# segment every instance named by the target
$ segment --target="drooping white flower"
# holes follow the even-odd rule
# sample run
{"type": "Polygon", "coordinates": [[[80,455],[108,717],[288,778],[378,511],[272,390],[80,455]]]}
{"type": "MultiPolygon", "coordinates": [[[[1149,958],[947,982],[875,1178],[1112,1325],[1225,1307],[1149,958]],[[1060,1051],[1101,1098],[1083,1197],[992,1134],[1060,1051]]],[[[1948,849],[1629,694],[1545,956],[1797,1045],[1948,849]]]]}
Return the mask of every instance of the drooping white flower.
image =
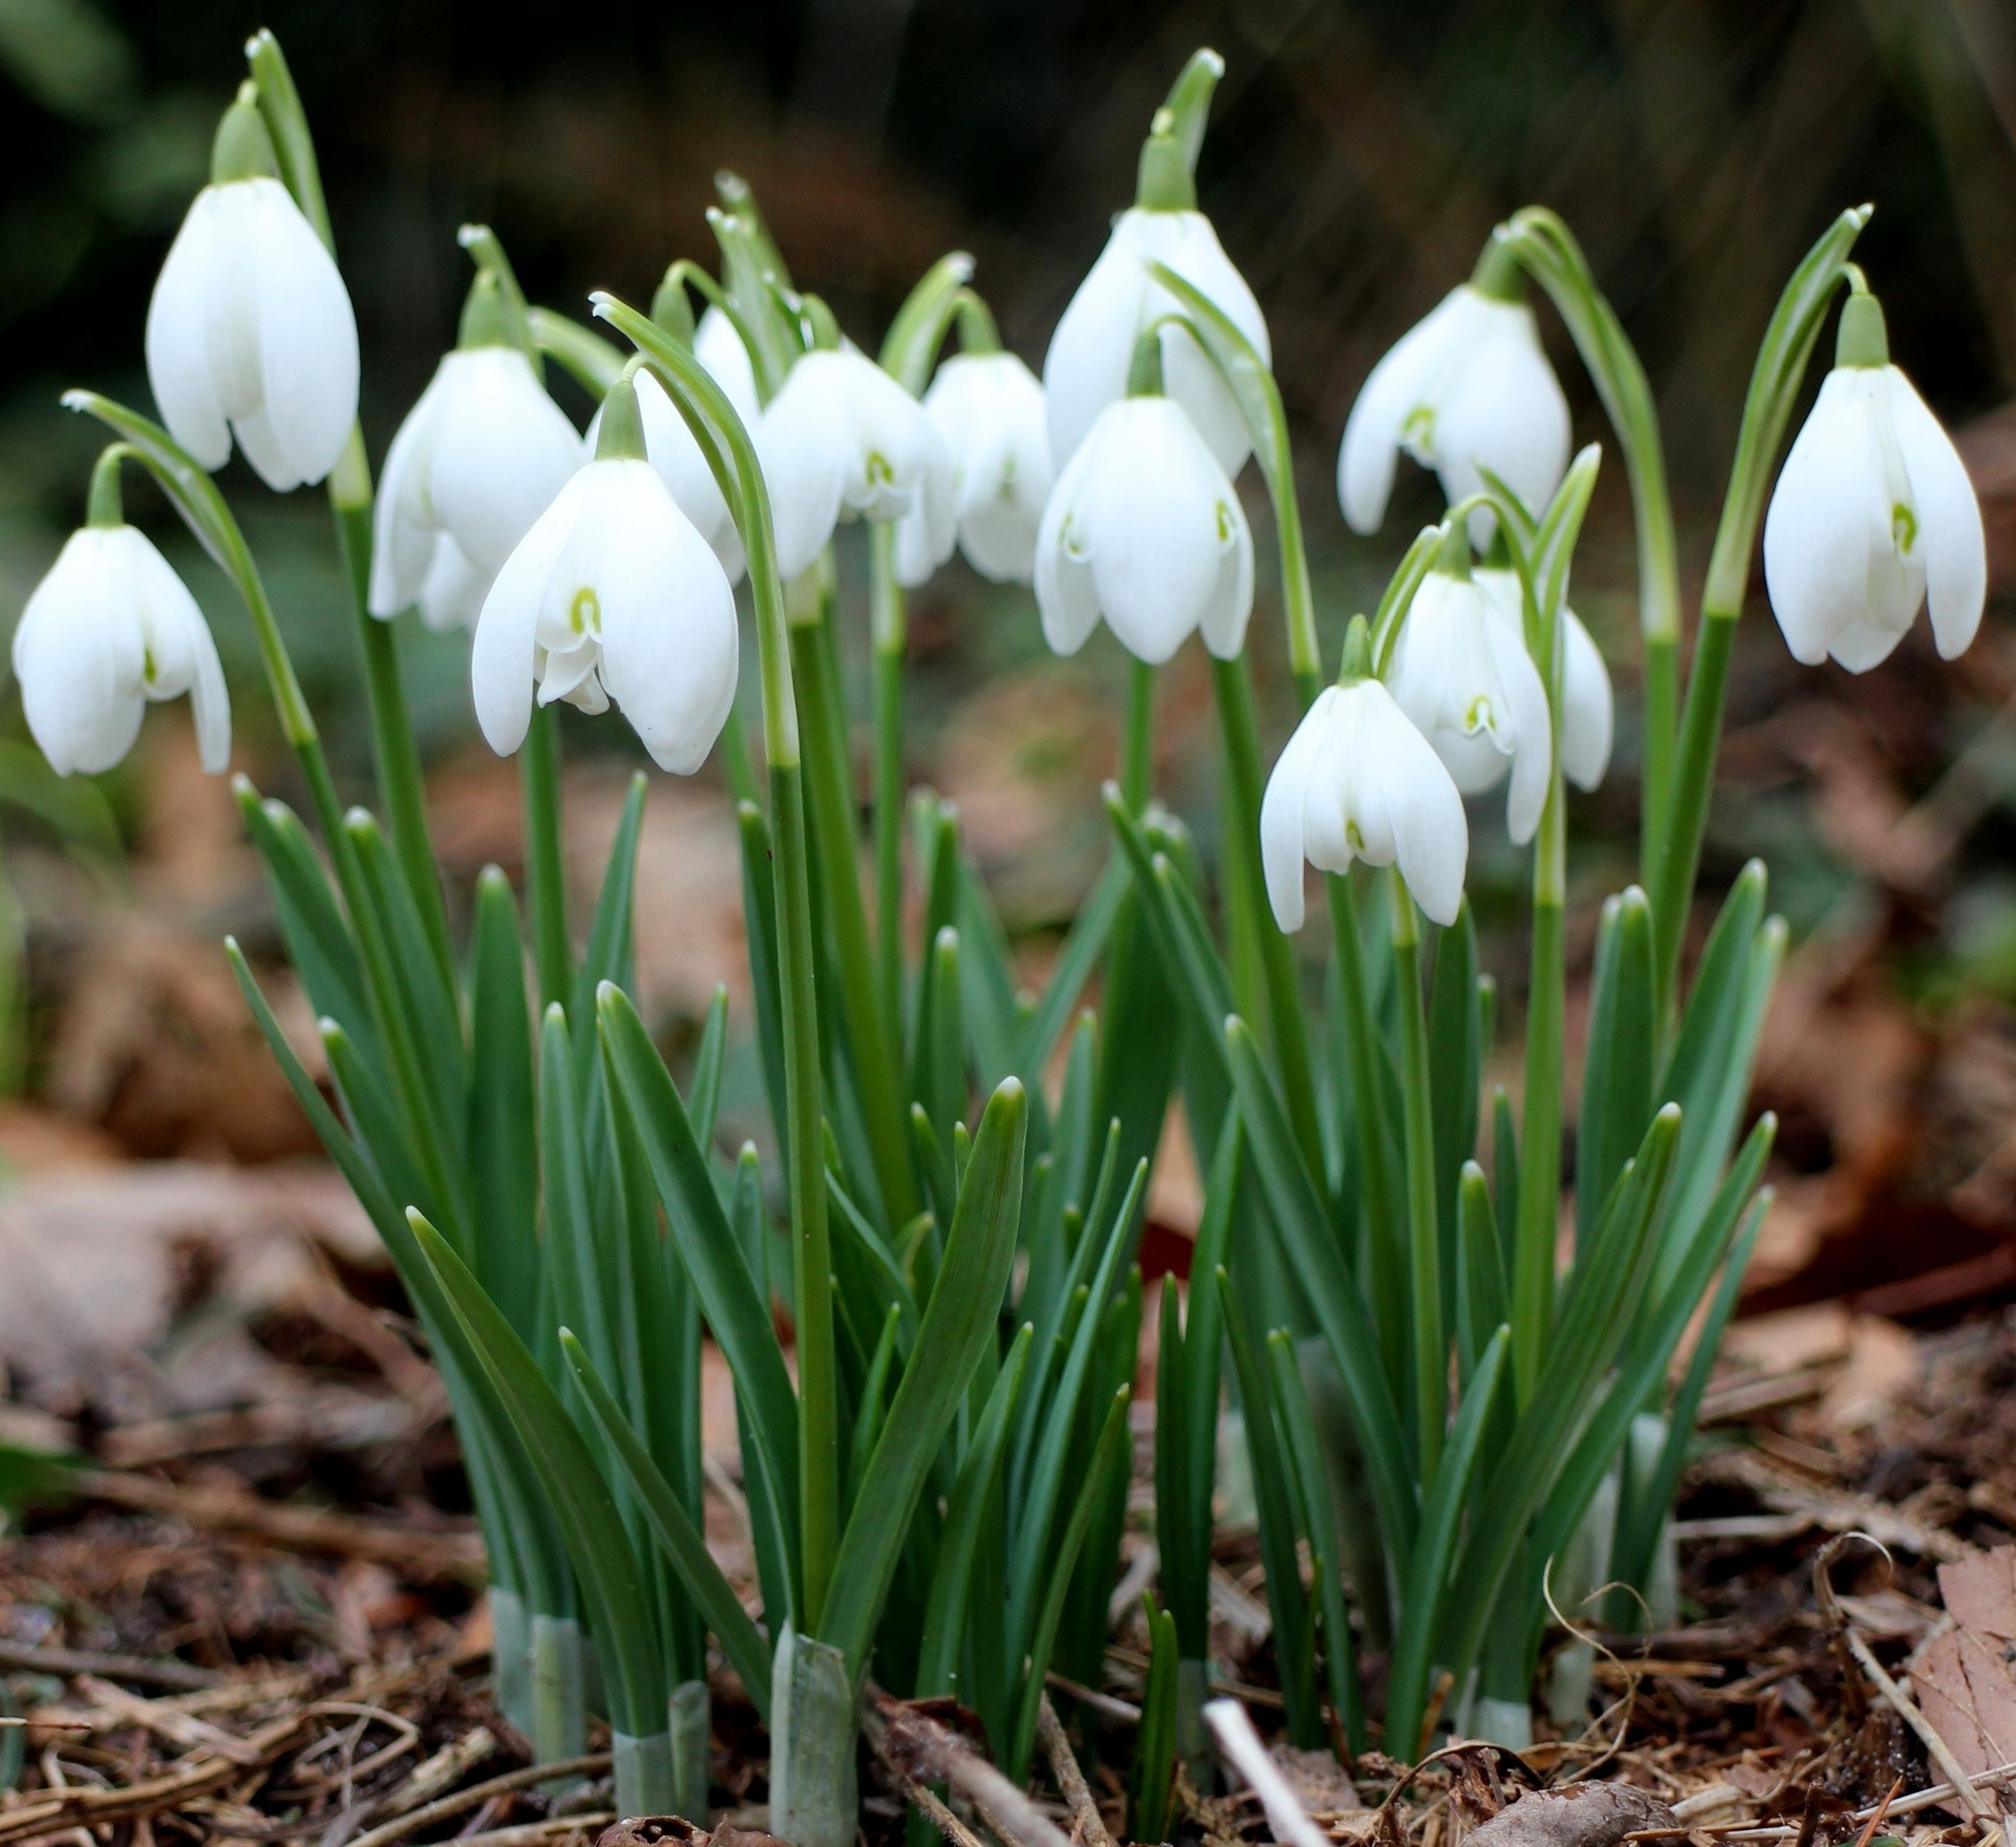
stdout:
{"type": "Polygon", "coordinates": [[[580,439],[567,418],[547,393],[525,354],[509,344],[483,344],[448,352],[397,433],[387,454],[374,513],[374,543],[369,606],[373,615],[388,618],[416,600],[427,625],[437,628],[473,620],[491,578],[581,462],[580,439]]]}
{"type": "MultiPolygon", "coordinates": [[[[1525,301],[1499,298],[1469,282],[1460,284],[1383,357],[1366,379],[1347,421],[1338,458],[1337,491],[1347,521],[1361,534],[1376,531],[1385,515],[1399,448],[1435,472],[1451,504],[1481,490],[1486,468],[1505,481],[1531,509],[1543,509],[1564,476],[1569,455],[1570,429],[1567,401],[1543,348],[1532,309],[1525,301]]],[[[1485,545],[1495,527],[1495,514],[1479,509],[1469,520],[1472,543],[1485,545]]]]}
{"type": "Polygon", "coordinates": [[[1862,673],[1887,658],[1928,600],[1935,647],[1944,659],[1958,657],[1978,630],[1985,596],[1985,541],[1978,502],[1967,471],[1950,439],[1901,370],[1888,362],[1880,314],[1873,297],[1857,293],[1843,310],[1841,362],[1830,373],[1780,473],[1764,526],[1764,567],[1771,604],[1791,653],[1804,664],[1818,664],[1830,655],[1849,671],[1862,673]]]}
{"type": "MultiPolygon", "coordinates": [[[[1581,618],[1564,605],[1561,611],[1563,658],[1560,751],[1564,776],[1581,790],[1592,792],[1600,785],[1610,759],[1614,740],[1615,700],[1612,685],[1602,653],[1581,618]]],[[[1524,644],[1522,592],[1517,574],[1510,569],[1478,567],[1474,579],[1491,596],[1494,615],[1524,644]]]]}
{"type": "MultiPolygon", "coordinates": [[[[636,374],[635,384],[648,459],[665,481],[675,499],[715,551],[732,584],[739,581],[747,564],[743,546],[730,508],[699,444],[654,373],[647,369],[636,374]]],[[[716,307],[709,306],[694,333],[693,354],[720,387],[746,427],[754,430],[760,412],[753,363],[733,322],[716,307]]],[[[599,409],[583,441],[588,455],[595,453],[601,416],[599,409]]]]}
{"type": "MultiPolygon", "coordinates": [[[[1204,293],[1239,329],[1265,362],[1271,357],[1265,319],[1249,287],[1227,257],[1208,218],[1196,210],[1158,210],[1136,206],[1119,214],[1104,249],[1081,284],[1054,331],[1043,368],[1053,459],[1060,470],[1088,436],[1103,410],[1125,396],[1136,341],[1159,317],[1179,314],[1182,304],[1153,278],[1146,264],[1157,261],[1204,293]]],[[[1215,365],[1185,328],[1170,324],[1161,333],[1165,390],[1187,412],[1223,472],[1235,477],[1250,451],[1246,426],[1237,402],[1215,365]]]]}
{"type": "Polygon", "coordinates": [[[1183,408],[1172,398],[1143,394],[1109,404],[1063,470],[1046,506],[1035,545],[1035,585],[1045,636],[1055,652],[1068,656],[1082,646],[1101,616],[1137,659],[1155,664],[1168,660],[1193,628],[1220,659],[1234,657],[1241,645],[1253,599],[1251,533],[1237,494],[1183,408]]]}
{"type": "Polygon", "coordinates": [[[755,445],[769,494],[778,567],[786,578],[796,577],[815,563],[844,515],[896,522],[914,513],[922,520],[920,541],[898,566],[900,581],[916,584],[949,556],[956,536],[951,458],[938,428],[918,401],[882,369],[856,350],[810,351],[798,359],[754,428],[755,445]]]}
{"type": "Polygon", "coordinates": [[[11,657],[31,734],[52,767],[60,774],[102,772],[123,760],[137,737],[146,704],[189,694],[203,767],[213,774],[224,771],[230,757],[230,717],[228,694],[214,640],[193,596],[150,540],[131,525],[89,525],[74,534],[29,599],[14,633],[11,657]]]}
{"type": "Polygon", "coordinates": [[[279,178],[256,104],[240,97],[220,128],[213,182],[198,193],[164,262],[150,301],[144,343],[150,385],[170,434],[207,469],[222,466],[236,441],[261,477],[278,491],[323,479],[337,460],[356,419],[359,372],[358,334],[352,307],[334,261],[279,178]]]}
{"type": "Polygon", "coordinates": [[[1326,688],[1309,709],[1274,767],[1261,806],[1260,830],[1263,868],[1275,919],[1284,932],[1298,930],[1304,919],[1304,862],[1340,874],[1359,859],[1374,866],[1396,866],[1417,903],[1438,924],[1452,924],[1461,902],[1467,855],[1467,827],[1461,797],[1443,761],[1380,681],[1369,677],[1326,688]]]}
{"type": "Polygon", "coordinates": [[[487,740],[502,755],[517,751],[529,726],[533,706],[564,700],[590,713],[618,706],[661,768],[684,775],[699,768],[732,708],[740,660],[733,593],[719,563],[650,463],[644,459],[633,398],[614,441],[605,428],[601,454],[571,477],[503,566],[484,603],[471,657],[476,712],[487,740]]]}
{"type": "MultiPolygon", "coordinates": [[[[1042,387],[1025,364],[1013,353],[995,351],[956,355],[941,364],[922,401],[952,458],[952,488],[959,548],[974,569],[995,582],[1029,582],[1033,572],[1037,531],[1054,478],[1042,387]]],[[[920,512],[903,520],[898,532],[898,572],[912,582],[929,571],[923,556],[930,537],[920,512]]]]}
{"type": "Polygon", "coordinates": [[[1545,684],[1526,650],[1520,628],[1496,616],[1492,596],[1471,578],[1438,568],[1428,571],[1407,611],[1395,646],[1389,679],[1394,700],[1430,742],[1463,794],[1480,794],[1511,772],[1507,806],[1507,830],[1516,844],[1532,838],[1546,799],[1551,771],[1551,732],[1545,684]]]}

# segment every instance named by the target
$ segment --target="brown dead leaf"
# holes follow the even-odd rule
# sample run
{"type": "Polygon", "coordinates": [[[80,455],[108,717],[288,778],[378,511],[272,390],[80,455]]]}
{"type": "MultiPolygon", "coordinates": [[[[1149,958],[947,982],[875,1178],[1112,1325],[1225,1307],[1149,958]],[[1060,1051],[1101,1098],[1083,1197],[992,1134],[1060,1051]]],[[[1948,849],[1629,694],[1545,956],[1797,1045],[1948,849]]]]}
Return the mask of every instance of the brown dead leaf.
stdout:
{"type": "Polygon", "coordinates": [[[1942,1594],[1953,1626],[1931,1640],[1912,1669],[1913,1686],[1923,1712],[1970,1776],[2016,1759],[2016,1547],[2003,1547],[1939,1566],[1942,1594]]]}

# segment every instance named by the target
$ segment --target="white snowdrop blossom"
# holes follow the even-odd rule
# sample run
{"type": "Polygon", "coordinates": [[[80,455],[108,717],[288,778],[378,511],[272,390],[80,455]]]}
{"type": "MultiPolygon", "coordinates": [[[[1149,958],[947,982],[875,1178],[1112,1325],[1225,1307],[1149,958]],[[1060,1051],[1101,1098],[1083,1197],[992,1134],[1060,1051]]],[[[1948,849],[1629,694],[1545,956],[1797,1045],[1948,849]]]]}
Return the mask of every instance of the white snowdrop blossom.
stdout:
{"type": "MultiPolygon", "coordinates": [[[[1161,317],[1179,314],[1182,305],[1150,273],[1146,265],[1157,261],[1197,288],[1229,318],[1266,362],[1271,351],[1265,319],[1248,286],[1227,256],[1209,219],[1197,210],[1159,210],[1136,206],[1118,215],[1106,247],[1078,289],[1053,333],[1043,368],[1052,456],[1060,470],[1088,436],[1103,411],[1125,396],[1136,339],[1161,317]]],[[[1215,364],[1185,327],[1165,326],[1160,338],[1165,391],[1188,412],[1222,471],[1235,477],[1251,450],[1246,425],[1236,400],[1215,364]]]]}
{"type": "Polygon", "coordinates": [[[1400,628],[1389,678],[1394,699],[1427,738],[1463,793],[1476,795],[1493,787],[1510,770],[1507,827],[1515,844],[1531,840],[1545,804],[1550,777],[1551,729],[1545,684],[1526,650],[1521,629],[1496,616],[1493,597],[1471,577],[1431,570],[1417,590],[1400,628]]]}
{"type": "Polygon", "coordinates": [[[1901,369],[1886,363],[1839,365],[1830,373],[1781,471],[1764,524],[1764,569],[1770,602],[1791,653],[1802,664],[1816,665],[1830,656],[1851,672],[1864,672],[1888,657],[1928,600],[1934,642],[1942,658],[1955,658],[1972,643],[1983,611],[1986,578],[1983,525],[1974,487],[1952,441],[1901,369]]]}
{"type": "Polygon", "coordinates": [[[761,408],[753,359],[734,322],[717,306],[709,305],[703,313],[694,331],[694,355],[724,392],[745,426],[753,430],[761,408]]]}
{"type": "Polygon", "coordinates": [[[581,462],[580,439],[570,421],[545,391],[526,355],[511,345],[488,344],[449,352],[401,425],[387,453],[374,515],[374,543],[369,606],[373,615],[388,618],[416,600],[426,624],[437,628],[473,621],[493,576],[581,462]]]}
{"type": "Polygon", "coordinates": [[[257,175],[207,185],[196,197],[156,283],[147,316],[144,346],[150,385],[169,432],[204,468],[219,468],[229,459],[233,437],[260,476],[276,491],[322,480],[337,461],[356,420],[359,375],[358,340],[352,306],[335,262],[281,181],[257,175]]]}
{"type": "Polygon", "coordinates": [[[661,768],[685,775],[698,769],[732,709],[740,659],[733,592],[718,560],[648,461],[610,456],[590,462],[569,479],[501,569],[484,603],[473,643],[471,671],[477,715],[486,739],[500,755],[515,752],[524,739],[534,707],[563,700],[591,714],[619,707],[661,768]]]}
{"type": "Polygon", "coordinates": [[[231,718],[227,690],[214,641],[194,598],[150,540],[135,527],[121,524],[88,526],[74,534],[29,599],[14,633],[11,657],[31,735],[59,774],[102,772],[122,761],[138,736],[146,703],[189,695],[203,768],[215,775],[229,765],[231,718]]]}
{"type": "MultiPolygon", "coordinates": [[[[1346,423],[1337,463],[1337,490],[1341,507],[1353,530],[1368,534],[1377,530],[1385,514],[1400,448],[1436,472],[1450,504],[1481,490],[1485,469],[1500,477],[1531,509],[1543,509],[1561,482],[1569,457],[1570,427],[1567,401],[1542,346],[1533,311],[1525,302],[1500,299],[1467,282],[1459,286],[1380,360],[1362,387],[1346,423]]],[[[1495,527],[1496,515],[1481,508],[1469,517],[1472,543],[1485,545],[1495,527]]]]}
{"type": "MultiPolygon", "coordinates": [[[[1614,741],[1615,700],[1612,683],[1602,653],[1581,618],[1564,605],[1561,612],[1563,650],[1560,753],[1564,775],[1579,788],[1590,792],[1599,787],[1607,771],[1614,741]]],[[[1490,595],[1494,616],[1524,643],[1522,590],[1517,574],[1510,569],[1479,567],[1474,573],[1474,581],[1490,595]]]]}
{"type": "Polygon", "coordinates": [[[1283,931],[1298,931],[1305,920],[1304,862],[1341,874],[1356,859],[1376,866],[1395,866],[1423,912],[1440,925],[1453,922],[1461,902],[1469,837],[1462,798],[1442,758],[1378,679],[1366,678],[1327,688],[1312,704],[1275,765],[1263,798],[1259,820],[1262,864],[1272,908],[1283,931]]]}
{"type": "Polygon", "coordinates": [[[896,522],[913,514],[922,522],[919,538],[898,561],[899,581],[913,585],[949,556],[956,537],[951,456],[936,424],[895,379],[857,350],[815,350],[800,357],[754,428],[754,443],[769,493],[778,567],[788,580],[815,563],[844,515],[896,522]]]}
{"type": "MultiPolygon", "coordinates": [[[[1033,574],[1037,531],[1054,478],[1042,387],[1027,365],[1013,354],[998,351],[956,355],[940,366],[922,402],[941,435],[952,459],[952,492],[959,548],[974,570],[995,582],[1029,582],[1033,574]]],[[[922,556],[929,537],[921,513],[913,512],[898,528],[898,562],[909,581],[927,571],[922,556]]]]}
{"type": "Polygon", "coordinates": [[[1237,493],[1182,405],[1172,398],[1147,394],[1109,404],[1061,472],[1045,508],[1035,545],[1035,585],[1045,637],[1056,653],[1069,656],[1082,647],[1102,615],[1121,642],[1141,661],[1166,662],[1193,629],[1219,658],[1233,657],[1242,643],[1253,599],[1253,553],[1251,531],[1237,493]]]}

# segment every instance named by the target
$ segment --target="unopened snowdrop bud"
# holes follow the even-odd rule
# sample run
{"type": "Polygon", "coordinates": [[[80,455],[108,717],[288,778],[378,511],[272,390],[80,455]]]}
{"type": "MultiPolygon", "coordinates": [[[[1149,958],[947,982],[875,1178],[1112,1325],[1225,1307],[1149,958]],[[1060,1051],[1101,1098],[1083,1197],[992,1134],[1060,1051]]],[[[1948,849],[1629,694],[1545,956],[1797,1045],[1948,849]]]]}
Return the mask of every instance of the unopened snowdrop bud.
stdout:
{"type": "MultiPolygon", "coordinates": [[[[1569,456],[1570,425],[1565,398],[1545,354],[1516,263],[1493,240],[1471,280],[1460,285],[1391,349],[1368,375],[1347,421],[1338,459],[1337,488],[1341,507],[1354,530],[1376,531],[1384,517],[1399,449],[1436,471],[1450,504],[1479,492],[1487,470],[1503,481],[1535,514],[1546,506],[1563,477],[1569,456]]],[[[1471,541],[1483,546],[1495,529],[1496,515],[1487,507],[1470,514],[1471,541]]]]}
{"type": "MultiPolygon", "coordinates": [[[[923,407],[938,428],[952,458],[952,491],[959,548],[976,571],[995,582],[1029,582],[1033,574],[1037,532],[1054,478],[1042,387],[1025,364],[1012,353],[968,350],[941,365],[923,399],[923,407]]],[[[928,537],[921,519],[913,515],[898,528],[898,566],[914,568],[928,537]]]]}
{"type": "Polygon", "coordinates": [[[1053,458],[1060,470],[1085,441],[1103,410],[1125,395],[1132,353],[1138,337],[1159,322],[1168,394],[1186,409],[1223,472],[1236,476],[1251,449],[1244,418],[1217,367],[1177,318],[1181,304],[1152,278],[1146,265],[1157,261],[1198,289],[1236,325],[1265,362],[1271,355],[1265,321],[1250,289],[1225,252],[1210,220],[1197,209],[1192,171],[1212,88],[1224,67],[1215,52],[1201,52],[1193,58],[1154,123],[1142,154],[1136,204],[1114,220],[1107,243],[1065,310],[1053,337],[1043,369],[1053,458]]]}
{"type": "Polygon", "coordinates": [[[1890,362],[1881,309],[1859,277],[1841,315],[1836,362],[1785,462],[1768,512],[1764,531],[1764,568],[1770,602],[1791,653],[1809,666],[1831,657],[1851,671],[1863,672],[1888,657],[1928,599],[1935,645],[1942,658],[1956,658],[1975,638],[1985,598],[1983,523],[1972,484],[1953,443],[1903,372],[1890,362]]]}
{"type": "Polygon", "coordinates": [[[1376,866],[1395,866],[1423,912],[1440,925],[1453,922],[1461,902],[1467,855],[1467,827],[1461,796],[1438,754],[1378,679],[1370,676],[1363,617],[1355,619],[1346,646],[1345,677],[1317,697],[1285,747],[1269,780],[1259,817],[1262,863],[1272,908],[1281,930],[1293,932],[1304,922],[1304,863],[1341,874],[1357,859],[1376,866]]]}
{"type": "MultiPolygon", "coordinates": [[[[1615,695],[1605,661],[1589,630],[1575,613],[1564,605],[1561,612],[1563,652],[1560,751],[1564,775],[1584,791],[1593,791],[1604,780],[1612,749],[1615,720],[1615,695]]],[[[1508,568],[1478,568],[1474,579],[1491,597],[1494,615],[1523,646],[1524,627],[1522,591],[1517,574],[1508,568]]]]}
{"type": "Polygon", "coordinates": [[[471,287],[457,349],[442,358],[434,378],[401,424],[387,454],[374,516],[374,545],[369,603],[372,614],[387,619],[416,601],[428,627],[473,623],[495,574],[581,462],[580,440],[571,423],[546,391],[526,353],[506,339],[506,319],[498,278],[485,271],[471,287]]]}
{"type": "Polygon", "coordinates": [[[956,538],[952,458],[936,424],[898,382],[857,350],[819,348],[799,357],[752,432],[771,500],[778,567],[787,579],[800,575],[816,561],[844,515],[897,522],[914,514],[922,524],[918,538],[898,563],[900,581],[919,583],[949,556],[956,538]]]}
{"type": "Polygon", "coordinates": [[[352,307],[334,261],[283,183],[250,83],[222,118],[214,149],[211,183],[198,193],[163,266],[150,301],[144,344],[150,384],[169,432],[206,468],[217,469],[229,459],[233,436],[261,478],[278,491],[323,479],[338,459],[356,419],[359,369],[358,336],[352,307]]]}
{"type": "Polygon", "coordinates": [[[501,569],[484,603],[473,648],[472,672],[476,712],[487,740],[501,755],[514,752],[524,739],[534,707],[563,700],[592,714],[618,706],[661,768],[684,775],[698,769],[732,709],[740,657],[733,591],[720,563],[646,456],[632,367],[605,401],[596,457],[571,477],[501,569]]]}
{"type": "MultiPolygon", "coordinates": [[[[1254,596],[1251,532],[1235,490],[1181,403],[1151,388],[1136,369],[1137,393],[1107,406],[1062,471],[1047,501],[1035,544],[1035,585],[1045,636],[1055,652],[1068,656],[1082,646],[1101,616],[1132,654],[1150,664],[1167,661],[1193,629],[1219,658],[1235,657],[1242,643],[1254,596]]],[[[1156,335],[1150,331],[1139,344],[1152,373],[1156,335]]]]}
{"type": "Polygon", "coordinates": [[[195,599],[150,540],[123,520],[116,475],[124,451],[117,445],[102,458],[93,477],[88,524],[71,537],[28,601],[13,635],[12,661],[31,735],[59,774],[102,772],[123,761],[139,734],[146,703],[189,695],[203,768],[215,775],[228,767],[231,736],[228,694],[214,643],[195,599]]]}
{"type": "Polygon", "coordinates": [[[1389,675],[1393,697],[1433,746],[1463,794],[1481,794],[1511,772],[1507,824],[1512,841],[1522,844],[1533,837],[1546,797],[1551,773],[1551,730],[1546,686],[1525,648],[1521,627],[1497,618],[1492,597],[1471,575],[1463,527],[1454,525],[1436,565],[1424,578],[1402,621],[1389,675]]]}

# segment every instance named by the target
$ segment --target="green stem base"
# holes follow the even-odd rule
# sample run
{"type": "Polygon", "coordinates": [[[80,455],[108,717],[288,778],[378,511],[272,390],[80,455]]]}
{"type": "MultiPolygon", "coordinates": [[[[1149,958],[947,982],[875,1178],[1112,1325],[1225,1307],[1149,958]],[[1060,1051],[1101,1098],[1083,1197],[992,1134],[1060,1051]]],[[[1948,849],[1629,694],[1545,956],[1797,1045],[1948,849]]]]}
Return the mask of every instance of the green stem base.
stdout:
{"type": "Polygon", "coordinates": [[[839,1651],[787,1627],[776,1647],[772,1685],[772,1757],[770,1765],[770,1832],[797,1847],[852,1847],[858,1825],[857,1722],[855,1699],[845,1658],[839,1651]]]}
{"type": "Polygon", "coordinates": [[[668,1732],[634,1737],[619,1731],[612,1733],[611,1745],[614,1801],[619,1818],[627,1820],[650,1816],[692,1814],[681,1807],[678,1798],[672,1742],[668,1732]]]}
{"type": "Polygon", "coordinates": [[[581,1630],[577,1620],[535,1613],[531,1622],[530,1671],[532,1723],[529,1735],[536,1762],[557,1762],[582,1755],[585,1748],[586,1719],[581,1630]]]}

